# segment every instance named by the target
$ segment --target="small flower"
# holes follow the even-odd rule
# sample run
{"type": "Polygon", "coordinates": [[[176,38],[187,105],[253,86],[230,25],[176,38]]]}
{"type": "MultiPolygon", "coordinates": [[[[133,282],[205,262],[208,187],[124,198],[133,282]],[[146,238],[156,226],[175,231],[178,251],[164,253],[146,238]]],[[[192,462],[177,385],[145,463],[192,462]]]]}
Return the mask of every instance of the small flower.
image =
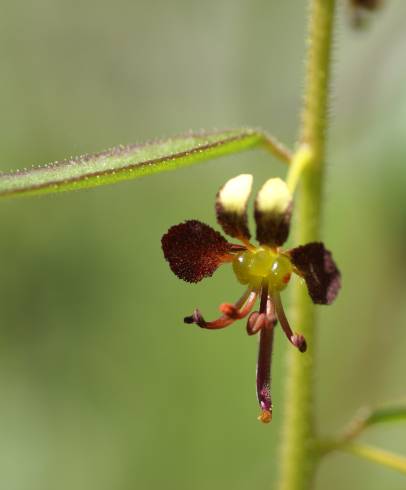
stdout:
{"type": "Polygon", "coordinates": [[[223,315],[212,321],[206,321],[199,310],[195,309],[193,314],[184,318],[184,323],[195,324],[204,329],[222,329],[247,316],[247,335],[260,334],[257,374],[257,396],[261,410],[260,421],[267,423],[272,419],[272,406],[270,374],[274,329],[278,320],[290,343],[301,352],[306,352],[306,342],[303,335],[293,332],[286,317],[281,300],[280,292],[286,288],[293,272],[303,278],[313,303],[328,304],[333,302],[340,288],[340,273],[329,251],[319,242],[313,242],[285,251],[281,247],[288,237],[292,210],[292,197],[285,182],[278,178],[269,179],[259,191],[255,203],[256,238],[260,245],[256,246],[250,242],[247,215],[247,205],[252,186],[252,175],[242,174],[228,181],[219,191],[216,198],[217,221],[228,235],[240,241],[239,244],[230,243],[219,233],[206,224],[196,220],[190,220],[172,227],[162,238],[162,249],[171,269],[180,279],[194,283],[212,275],[221,264],[231,263],[236,279],[247,288],[239,300],[233,304],[223,302],[219,308],[223,315]],[[259,310],[252,312],[257,299],[261,300],[259,310]]]}

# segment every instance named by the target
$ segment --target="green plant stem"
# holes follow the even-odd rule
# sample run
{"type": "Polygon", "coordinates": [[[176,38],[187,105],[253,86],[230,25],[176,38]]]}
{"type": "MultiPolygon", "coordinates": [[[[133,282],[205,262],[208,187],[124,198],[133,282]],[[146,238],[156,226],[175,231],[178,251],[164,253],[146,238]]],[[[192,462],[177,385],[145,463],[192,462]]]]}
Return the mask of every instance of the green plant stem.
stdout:
{"type": "MultiPolygon", "coordinates": [[[[295,159],[300,166],[300,179],[288,177],[288,181],[298,181],[299,186],[295,204],[298,213],[294,228],[295,243],[302,244],[319,239],[324,161],[325,141],[331,57],[332,34],[335,0],[311,0],[309,39],[304,107],[302,116],[301,145],[297,153],[306,151],[305,165],[302,158],[295,159]]],[[[308,351],[302,354],[294,349],[289,349],[286,396],[284,413],[285,417],[283,434],[280,490],[310,490],[316,470],[317,456],[313,415],[314,408],[315,330],[315,310],[308,297],[305,287],[298,281],[293,287],[293,296],[292,315],[294,323],[307,340],[308,351]]],[[[290,175],[296,172],[294,157],[290,175]]]]}
{"type": "Polygon", "coordinates": [[[385,466],[402,473],[406,475],[406,457],[395,454],[391,452],[363,444],[355,443],[347,443],[340,446],[340,449],[378,464],[385,466]]]}
{"type": "Polygon", "coordinates": [[[319,440],[318,444],[318,450],[321,457],[336,451],[343,451],[368,460],[372,462],[406,474],[406,457],[398,454],[361,443],[350,441],[352,440],[342,439],[319,440]]]}

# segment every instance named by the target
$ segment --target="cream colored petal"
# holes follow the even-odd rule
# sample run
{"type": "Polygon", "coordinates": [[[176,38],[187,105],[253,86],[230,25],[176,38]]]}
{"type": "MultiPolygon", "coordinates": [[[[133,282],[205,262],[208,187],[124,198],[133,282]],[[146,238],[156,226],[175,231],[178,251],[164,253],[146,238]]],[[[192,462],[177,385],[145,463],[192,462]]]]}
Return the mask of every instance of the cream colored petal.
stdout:
{"type": "Polygon", "coordinates": [[[292,209],[292,196],[285,182],[279,178],[270,178],[262,187],[258,193],[255,204],[255,217],[257,225],[257,238],[259,242],[272,246],[280,246],[285,242],[288,236],[292,209]]]}
{"type": "Polygon", "coordinates": [[[250,238],[248,227],[247,214],[247,205],[249,197],[251,193],[253,179],[252,175],[246,174],[242,174],[229,180],[219,191],[216,198],[216,206],[217,220],[227,234],[236,238],[250,238]]]}

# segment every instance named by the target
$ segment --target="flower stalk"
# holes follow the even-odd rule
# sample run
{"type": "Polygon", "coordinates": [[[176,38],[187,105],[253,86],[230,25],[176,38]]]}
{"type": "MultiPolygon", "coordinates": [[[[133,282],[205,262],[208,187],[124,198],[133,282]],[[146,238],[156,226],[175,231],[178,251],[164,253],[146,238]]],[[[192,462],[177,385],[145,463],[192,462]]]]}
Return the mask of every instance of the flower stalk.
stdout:
{"type": "MultiPolygon", "coordinates": [[[[295,166],[295,155],[288,180],[294,188],[298,182],[298,191],[296,199],[296,207],[299,213],[293,231],[296,242],[303,243],[318,240],[321,220],[321,204],[323,184],[328,99],[331,62],[332,35],[335,4],[335,0],[311,0],[306,82],[300,144],[296,160],[299,164],[295,166]]],[[[314,479],[317,459],[313,413],[314,402],[315,332],[316,321],[314,308],[308,298],[305,288],[297,280],[292,291],[292,315],[294,323],[299,326],[307,341],[308,349],[305,357],[295,350],[290,349],[288,355],[288,366],[282,451],[280,490],[310,490],[314,479]]]]}

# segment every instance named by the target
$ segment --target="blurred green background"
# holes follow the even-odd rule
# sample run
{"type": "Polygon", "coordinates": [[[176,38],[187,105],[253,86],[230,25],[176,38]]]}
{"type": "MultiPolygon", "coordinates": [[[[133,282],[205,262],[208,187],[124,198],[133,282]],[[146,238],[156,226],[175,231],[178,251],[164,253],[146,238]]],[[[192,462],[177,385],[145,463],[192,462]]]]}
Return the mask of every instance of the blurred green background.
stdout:
{"type": "MultiPolygon", "coordinates": [[[[269,427],[258,424],[255,391],[256,339],[246,337],[244,322],[224,331],[208,332],[182,325],[182,317],[198,305],[209,316],[214,315],[220,302],[235,300],[241,290],[227,267],[211,280],[192,286],[175,279],[162,257],[159,238],[171,225],[192,217],[214,224],[214,195],[225,180],[241,172],[253,172],[257,189],[269,175],[284,175],[284,166],[258,151],[144,179],[88,191],[0,202],[1,225],[0,488],[5,490],[218,489],[274,488],[278,469],[278,447],[283,410],[286,340],[277,332],[273,369],[274,421],[269,427]]],[[[33,2],[2,2],[0,22],[2,155],[1,170],[19,168],[126,143],[175,134],[189,129],[261,126],[293,146],[295,141],[303,86],[306,2],[267,0],[166,1],[40,0],[33,2]]],[[[319,363],[317,370],[317,412],[322,433],[338,431],[360,407],[399,399],[405,396],[406,302],[405,212],[406,200],[406,131],[405,6],[403,0],[390,0],[366,32],[353,32],[341,7],[336,37],[328,174],[323,235],[342,269],[344,287],[334,307],[320,309],[319,363]]],[[[331,455],[321,466],[316,488],[405,489],[406,477],[347,455],[331,455]]],[[[370,431],[362,440],[406,454],[406,427],[388,426],[370,431]]]]}

